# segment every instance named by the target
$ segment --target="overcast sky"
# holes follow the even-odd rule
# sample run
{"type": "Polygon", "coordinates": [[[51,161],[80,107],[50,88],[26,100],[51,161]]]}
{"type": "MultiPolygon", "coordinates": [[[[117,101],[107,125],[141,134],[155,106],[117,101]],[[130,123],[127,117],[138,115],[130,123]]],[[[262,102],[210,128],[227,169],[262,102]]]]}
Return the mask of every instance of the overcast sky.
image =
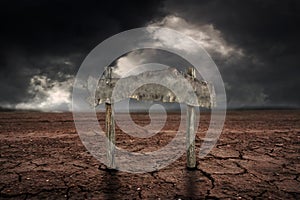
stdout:
{"type": "MultiPolygon", "coordinates": [[[[206,49],[219,68],[226,86],[229,107],[266,106],[277,106],[300,107],[300,46],[300,1],[294,0],[256,0],[248,1],[234,0],[156,1],[106,1],[61,1],[57,0],[39,1],[26,0],[22,1],[2,0],[0,4],[0,18],[1,22],[0,41],[0,106],[25,109],[58,110],[68,110],[70,106],[73,80],[80,65],[87,54],[102,41],[111,36],[125,30],[152,25],[171,28],[175,29],[193,38],[206,49]]],[[[133,51],[115,63],[124,69],[130,63],[134,63],[138,55],[133,51]]],[[[173,65],[184,64],[174,58],[173,65]]],[[[161,60],[167,56],[162,55],[158,56],[161,60]]],[[[168,56],[169,61],[173,56],[168,56]]]]}

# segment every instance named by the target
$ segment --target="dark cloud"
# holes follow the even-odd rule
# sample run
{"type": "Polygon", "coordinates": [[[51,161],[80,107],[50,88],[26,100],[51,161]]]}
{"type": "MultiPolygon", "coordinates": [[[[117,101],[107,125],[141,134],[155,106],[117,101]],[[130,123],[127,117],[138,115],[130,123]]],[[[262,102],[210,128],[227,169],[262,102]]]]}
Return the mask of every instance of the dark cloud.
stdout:
{"type": "Polygon", "coordinates": [[[256,0],[252,1],[236,1],[208,0],[206,1],[185,1],[184,5],[181,1],[166,1],[165,6],[166,11],[183,18],[193,24],[203,25],[204,24],[212,24],[216,30],[221,31],[223,38],[230,44],[242,49],[245,56],[242,59],[237,56],[222,58],[217,55],[211,55],[219,67],[225,81],[230,85],[230,89],[227,89],[228,101],[237,105],[248,105],[255,104],[255,100],[250,94],[257,94],[258,97],[262,95],[260,91],[267,96],[263,105],[275,106],[277,105],[296,106],[300,105],[300,86],[300,80],[298,76],[300,73],[299,63],[300,50],[298,46],[300,42],[299,36],[300,32],[299,26],[300,22],[300,2],[295,0],[279,1],[273,1],[269,0],[263,1],[256,0]],[[246,99],[247,93],[250,98],[246,99]]]}
{"type": "Polygon", "coordinates": [[[26,101],[33,97],[27,91],[31,78],[35,75],[47,75],[51,80],[63,81],[64,77],[57,74],[74,75],[75,74],[84,58],[95,46],[110,36],[125,30],[142,26],[160,14],[159,9],[162,4],[158,1],[109,1],[105,2],[101,1],[66,1],[52,0],[32,1],[28,0],[20,1],[0,1],[0,22],[1,26],[0,39],[0,86],[1,90],[0,101],[1,105],[14,104],[26,101]]]}
{"type": "Polygon", "coordinates": [[[300,97],[299,60],[300,53],[299,46],[300,2],[295,0],[266,0],[262,1],[256,0],[247,1],[233,0],[206,0],[182,1],[176,0],[148,1],[63,1],[55,0],[33,1],[29,0],[19,1],[5,0],[0,2],[0,22],[1,26],[0,39],[0,106],[12,105],[32,99],[34,94],[27,93],[33,76],[37,75],[49,77],[53,81],[64,82],[74,75],[84,58],[95,46],[108,37],[125,30],[143,26],[154,21],[161,21],[167,16],[177,16],[196,27],[202,28],[209,24],[216,30],[220,31],[220,35],[228,45],[236,49],[242,49],[243,56],[233,53],[226,56],[208,49],[219,68],[227,87],[227,95],[230,106],[247,106],[251,105],[266,106],[271,105],[300,106],[300,97]]]}

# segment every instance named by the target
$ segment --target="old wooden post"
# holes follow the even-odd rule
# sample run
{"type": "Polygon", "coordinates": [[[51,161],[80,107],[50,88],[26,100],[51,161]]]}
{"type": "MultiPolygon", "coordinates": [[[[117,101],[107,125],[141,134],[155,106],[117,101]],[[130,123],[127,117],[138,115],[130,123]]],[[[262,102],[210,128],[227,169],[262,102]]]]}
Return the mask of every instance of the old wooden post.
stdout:
{"type": "MultiPolygon", "coordinates": [[[[187,105],[187,132],[186,136],[187,154],[187,167],[190,168],[195,168],[196,166],[195,144],[195,121],[195,110],[194,106],[187,105]]],[[[191,67],[192,68],[188,68],[187,74],[194,80],[196,77],[195,73],[195,69],[191,67]]]]}
{"type": "Polygon", "coordinates": [[[115,148],[114,143],[115,145],[115,124],[114,120],[113,109],[112,104],[106,103],[106,136],[108,140],[107,145],[107,154],[108,168],[110,168],[114,169],[115,167],[115,160],[114,156],[115,148]]]}
{"type": "MultiPolygon", "coordinates": [[[[106,108],[106,136],[108,140],[107,145],[107,154],[108,168],[113,169],[115,169],[116,168],[115,163],[115,139],[115,126],[113,109],[113,105],[110,98],[105,104],[106,108]]],[[[111,67],[108,67],[105,75],[107,82],[105,83],[109,86],[107,87],[111,87],[112,69],[111,67]]]]}

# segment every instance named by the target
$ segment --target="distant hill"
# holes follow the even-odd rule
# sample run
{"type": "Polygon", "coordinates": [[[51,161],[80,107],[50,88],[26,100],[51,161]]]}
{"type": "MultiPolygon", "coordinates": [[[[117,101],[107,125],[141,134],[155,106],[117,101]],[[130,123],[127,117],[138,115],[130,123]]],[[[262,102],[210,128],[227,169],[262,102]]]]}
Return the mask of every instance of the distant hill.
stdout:
{"type": "Polygon", "coordinates": [[[1,107],[0,105],[0,112],[42,112],[38,110],[28,109],[21,109],[9,108],[1,107]]]}
{"type": "Polygon", "coordinates": [[[0,107],[0,112],[12,112],[16,111],[16,110],[12,108],[8,108],[0,107]]]}
{"type": "Polygon", "coordinates": [[[246,107],[241,107],[227,108],[227,110],[299,110],[300,108],[300,107],[292,106],[244,106],[246,107]]]}

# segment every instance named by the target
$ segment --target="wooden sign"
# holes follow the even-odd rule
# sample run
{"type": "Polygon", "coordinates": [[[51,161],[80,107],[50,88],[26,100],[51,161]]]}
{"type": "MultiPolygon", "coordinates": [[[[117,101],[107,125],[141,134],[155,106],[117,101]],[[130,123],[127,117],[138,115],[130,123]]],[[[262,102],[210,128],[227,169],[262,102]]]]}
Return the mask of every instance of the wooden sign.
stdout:
{"type": "Polygon", "coordinates": [[[99,81],[96,90],[94,106],[105,103],[106,107],[106,135],[110,142],[107,145],[107,151],[108,167],[113,169],[116,168],[115,163],[114,154],[115,134],[115,126],[113,108],[113,104],[127,98],[135,99],[139,101],[151,101],[172,102],[183,103],[187,104],[187,135],[186,139],[187,149],[187,168],[196,168],[195,143],[195,129],[194,125],[195,121],[195,106],[201,107],[210,108],[215,106],[215,94],[213,86],[204,81],[196,79],[195,70],[194,68],[189,68],[186,73],[180,72],[173,68],[163,70],[149,71],[123,78],[112,78],[113,68],[107,67],[103,75],[99,81]],[[192,98],[188,95],[178,95],[178,93],[193,94],[195,98],[192,98]],[[162,79],[168,87],[158,84],[162,79]],[[113,90],[117,87],[117,93],[113,90]],[[145,84],[146,79],[149,83],[145,84]]]}

